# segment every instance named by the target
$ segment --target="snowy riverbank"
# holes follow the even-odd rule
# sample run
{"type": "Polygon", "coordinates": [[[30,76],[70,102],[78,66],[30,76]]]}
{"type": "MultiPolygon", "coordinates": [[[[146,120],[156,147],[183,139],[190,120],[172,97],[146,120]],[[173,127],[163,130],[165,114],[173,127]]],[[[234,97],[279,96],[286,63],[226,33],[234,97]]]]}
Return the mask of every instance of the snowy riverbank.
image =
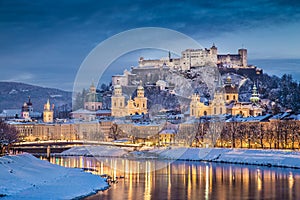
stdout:
{"type": "Polygon", "coordinates": [[[86,196],[96,192],[96,191],[106,189],[108,185],[103,178],[93,174],[87,173],[80,169],[66,168],[52,164],[47,161],[41,160],[29,154],[20,154],[20,155],[0,157],[0,196],[6,196],[0,199],[73,199],[71,198],[86,196]]]}
{"type": "Polygon", "coordinates": [[[82,146],[80,147],[74,147],[58,155],[69,156],[75,155],[76,156],[91,156],[114,157],[121,157],[133,159],[151,159],[182,160],[218,162],[242,164],[259,165],[282,167],[300,168],[300,151],[275,150],[265,149],[261,150],[253,149],[240,149],[218,148],[186,148],[182,147],[154,148],[141,148],[145,150],[135,151],[131,148],[126,148],[102,146],[82,146]]]}
{"type": "Polygon", "coordinates": [[[127,154],[128,152],[133,151],[133,148],[129,147],[121,147],[103,146],[79,146],[75,147],[72,147],[72,148],[61,153],[55,155],[66,156],[87,156],[106,157],[121,157],[127,154]]]}
{"type": "Polygon", "coordinates": [[[165,149],[156,149],[150,150],[145,154],[150,154],[152,157],[154,154],[160,159],[172,159],[200,161],[219,162],[238,164],[263,165],[268,166],[285,167],[300,168],[300,152],[296,151],[273,150],[239,149],[217,148],[167,148],[165,149]]]}

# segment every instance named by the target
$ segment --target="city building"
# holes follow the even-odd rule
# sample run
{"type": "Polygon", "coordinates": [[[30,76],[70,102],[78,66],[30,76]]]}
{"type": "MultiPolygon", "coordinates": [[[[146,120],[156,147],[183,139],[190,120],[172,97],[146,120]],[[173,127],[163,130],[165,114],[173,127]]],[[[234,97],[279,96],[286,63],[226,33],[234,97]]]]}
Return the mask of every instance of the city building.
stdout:
{"type": "Polygon", "coordinates": [[[102,109],[102,95],[96,91],[96,86],[95,88],[94,83],[92,83],[89,89],[89,91],[85,98],[84,107],[87,110],[92,111],[96,111],[102,109]]]}
{"type": "Polygon", "coordinates": [[[251,97],[249,102],[239,102],[238,98],[239,98],[238,90],[237,86],[233,84],[230,75],[226,79],[224,86],[224,94],[222,89],[220,89],[215,92],[213,100],[209,101],[208,105],[200,101],[200,96],[197,94],[193,94],[191,98],[190,107],[190,116],[198,117],[214,115],[230,114],[231,115],[240,115],[244,117],[255,116],[262,115],[263,111],[264,111],[259,104],[259,95],[257,91],[256,85],[254,84],[251,97]]]}
{"type": "Polygon", "coordinates": [[[42,117],[42,113],[34,111],[30,96],[28,98],[28,102],[24,102],[24,103],[21,108],[22,109],[4,109],[0,115],[0,119],[8,120],[9,119],[17,119],[21,120],[30,121],[33,119],[39,119],[42,117]]]}
{"type": "Polygon", "coordinates": [[[193,94],[191,98],[190,107],[190,116],[199,117],[204,116],[219,115],[226,114],[226,110],[224,98],[224,95],[221,89],[220,89],[215,92],[213,100],[209,101],[207,106],[204,102],[201,102],[200,100],[200,96],[197,94],[193,94]]]}
{"type": "Polygon", "coordinates": [[[137,88],[137,96],[133,99],[130,97],[126,105],[125,101],[125,97],[122,92],[122,86],[119,84],[115,85],[113,94],[111,98],[111,115],[114,117],[124,117],[129,115],[140,114],[145,114],[148,112],[147,107],[147,99],[144,95],[144,86],[143,88],[142,83],[141,81],[139,85],[137,88]]]}

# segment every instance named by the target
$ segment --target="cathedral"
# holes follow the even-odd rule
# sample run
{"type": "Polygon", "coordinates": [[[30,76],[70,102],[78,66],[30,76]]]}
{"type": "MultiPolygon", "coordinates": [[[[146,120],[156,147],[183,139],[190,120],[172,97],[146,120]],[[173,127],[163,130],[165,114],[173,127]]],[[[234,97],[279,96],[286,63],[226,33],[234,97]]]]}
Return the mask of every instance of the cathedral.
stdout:
{"type": "Polygon", "coordinates": [[[144,95],[144,89],[142,85],[142,81],[137,88],[137,96],[133,99],[130,97],[126,105],[125,101],[125,97],[122,93],[122,87],[119,83],[114,86],[114,92],[111,98],[111,115],[115,117],[122,117],[130,115],[139,114],[145,114],[148,112],[147,107],[147,99],[144,95]]]}
{"type": "Polygon", "coordinates": [[[224,98],[224,95],[221,89],[218,89],[214,95],[214,96],[213,100],[209,101],[209,105],[204,105],[206,104],[200,101],[200,96],[197,94],[193,94],[191,99],[190,108],[190,115],[192,116],[199,117],[204,116],[219,115],[226,114],[226,110],[224,98]]]}
{"type": "Polygon", "coordinates": [[[197,94],[193,94],[191,98],[190,107],[190,116],[199,117],[213,115],[220,115],[224,114],[239,115],[243,117],[256,116],[262,115],[263,111],[259,104],[260,99],[257,90],[256,85],[254,84],[251,97],[249,102],[239,102],[238,97],[238,87],[232,83],[231,77],[229,75],[226,79],[224,87],[224,92],[223,94],[221,88],[215,92],[213,100],[209,101],[208,105],[207,105],[200,101],[200,96],[197,94]]]}

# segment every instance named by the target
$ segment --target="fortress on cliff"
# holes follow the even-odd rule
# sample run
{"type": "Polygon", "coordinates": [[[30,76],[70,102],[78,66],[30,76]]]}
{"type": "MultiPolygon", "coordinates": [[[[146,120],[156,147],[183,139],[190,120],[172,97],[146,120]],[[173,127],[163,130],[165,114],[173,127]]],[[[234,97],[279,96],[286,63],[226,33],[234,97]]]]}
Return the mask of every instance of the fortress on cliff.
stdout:
{"type": "Polygon", "coordinates": [[[194,68],[205,66],[217,66],[221,74],[230,73],[234,72],[243,76],[252,77],[262,74],[262,70],[251,65],[248,65],[247,58],[247,49],[242,48],[238,50],[237,54],[218,54],[218,48],[213,44],[211,48],[199,49],[187,49],[181,52],[181,58],[172,58],[170,51],[168,57],[164,57],[159,59],[145,59],[142,57],[140,57],[137,67],[131,67],[131,71],[125,70],[123,75],[114,75],[112,78],[112,84],[115,85],[118,83],[123,86],[134,86],[138,85],[139,81],[146,83],[154,84],[158,81],[165,80],[165,78],[168,74],[170,69],[177,71],[187,71],[194,68]]]}

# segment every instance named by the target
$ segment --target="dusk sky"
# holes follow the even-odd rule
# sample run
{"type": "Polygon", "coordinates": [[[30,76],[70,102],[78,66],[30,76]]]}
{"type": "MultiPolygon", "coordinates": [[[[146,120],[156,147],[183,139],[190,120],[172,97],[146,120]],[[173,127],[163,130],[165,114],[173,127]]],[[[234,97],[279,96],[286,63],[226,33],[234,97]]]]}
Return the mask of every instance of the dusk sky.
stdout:
{"type": "MultiPolygon", "coordinates": [[[[117,0],[113,1],[89,1],[63,0],[59,1],[21,0],[0,0],[0,62],[1,70],[0,81],[15,81],[50,87],[58,88],[71,91],[77,71],[84,59],[92,49],[104,40],[120,32],[139,27],[160,27],[172,29],[183,33],[195,39],[203,46],[209,48],[214,42],[220,53],[236,53],[238,48],[244,47],[248,49],[249,64],[253,64],[264,69],[268,74],[282,75],[282,73],[291,73],[296,80],[300,81],[300,1],[271,0],[231,1],[124,1],[117,0]]],[[[124,69],[137,64],[138,56],[149,58],[155,56],[149,51],[145,51],[145,56],[141,52],[123,57],[112,66],[114,71],[121,73],[124,69]]]]}

